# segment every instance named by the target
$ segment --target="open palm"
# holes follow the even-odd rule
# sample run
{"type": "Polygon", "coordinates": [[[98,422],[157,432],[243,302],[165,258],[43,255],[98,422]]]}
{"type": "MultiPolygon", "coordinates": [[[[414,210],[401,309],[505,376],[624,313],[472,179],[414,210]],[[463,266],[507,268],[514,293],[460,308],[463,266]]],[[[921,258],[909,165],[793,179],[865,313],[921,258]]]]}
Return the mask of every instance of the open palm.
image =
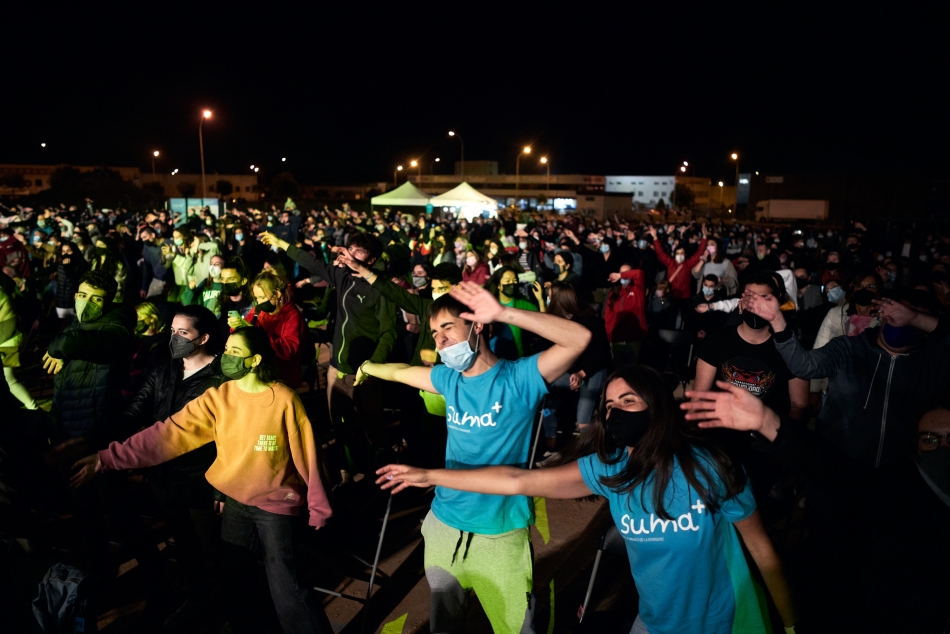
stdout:
{"type": "Polygon", "coordinates": [[[495,297],[487,290],[471,282],[462,282],[459,287],[450,292],[453,297],[469,307],[470,311],[460,315],[463,319],[484,324],[492,323],[499,318],[504,309],[495,297]]]}

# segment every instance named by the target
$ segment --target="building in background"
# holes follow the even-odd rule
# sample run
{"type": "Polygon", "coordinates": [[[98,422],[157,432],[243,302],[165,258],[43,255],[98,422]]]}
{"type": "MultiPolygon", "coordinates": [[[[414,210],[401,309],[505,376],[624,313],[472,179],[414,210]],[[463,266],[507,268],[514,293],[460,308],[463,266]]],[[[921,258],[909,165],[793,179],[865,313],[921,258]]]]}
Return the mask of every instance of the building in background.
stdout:
{"type": "Polygon", "coordinates": [[[0,195],[21,196],[35,195],[50,188],[50,177],[54,171],[61,167],[71,167],[81,172],[91,172],[101,168],[117,172],[123,180],[132,182],[137,184],[140,174],[140,168],[105,166],[51,165],[21,164],[0,164],[0,195]]]}
{"type": "Polygon", "coordinates": [[[654,208],[662,201],[665,206],[670,207],[676,181],[675,176],[631,176],[609,175],[605,177],[605,192],[613,194],[629,194],[632,198],[632,202],[647,207],[654,208]]]}
{"type": "MultiPolygon", "coordinates": [[[[207,197],[216,197],[231,200],[243,199],[247,201],[256,201],[261,199],[263,195],[258,186],[258,178],[256,174],[214,174],[206,173],[205,178],[208,188],[207,197]]],[[[137,184],[143,186],[152,183],[160,184],[166,198],[196,198],[201,196],[201,174],[153,174],[140,174],[137,184]]]]}

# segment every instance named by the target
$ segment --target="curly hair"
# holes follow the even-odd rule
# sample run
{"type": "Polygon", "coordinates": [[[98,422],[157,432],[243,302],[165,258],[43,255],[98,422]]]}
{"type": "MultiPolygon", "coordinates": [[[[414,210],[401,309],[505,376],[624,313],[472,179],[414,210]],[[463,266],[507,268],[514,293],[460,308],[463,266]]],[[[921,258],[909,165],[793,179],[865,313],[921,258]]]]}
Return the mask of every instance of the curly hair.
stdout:
{"type": "Polygon", "coordinates": [[[86,284],[98,290],[104,291],[106,294],[104,298],[107,304],[113,301],[118,291],[118,284],[113,276],[101,270],[91,270],[84,273],[79,280],[79,285],[86,284]]]}

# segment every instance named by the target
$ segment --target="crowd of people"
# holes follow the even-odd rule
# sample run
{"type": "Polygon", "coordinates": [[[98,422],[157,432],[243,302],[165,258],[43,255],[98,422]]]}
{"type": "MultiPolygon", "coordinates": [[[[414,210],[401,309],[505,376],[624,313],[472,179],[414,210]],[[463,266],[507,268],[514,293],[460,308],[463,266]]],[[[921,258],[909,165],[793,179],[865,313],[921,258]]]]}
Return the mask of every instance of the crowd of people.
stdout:
{"type": "Polygon", "coordinates": [[[422,527],[433,632],[461,632],[473,590],[496,632],[533,631],[532,495],[556,498],[604,497],[627,546],[640,614],[622,627],[631,632],[765,632],[780,621],[787,631],[941,631],[950,618],[950,402],[950,234],[892,227],[875,233],[856,221],[843,226],[773,226],[662,218],[625,219],[504,211],[491,218],[323,208],[301,210],[290,199],[283,206],[176,214],[66,205],[51,209],[0,208],[0,346],[5,382],[0,392],[5,421],[0,439],[0,530],[29,546],[37,510],[48,506],[38,490],[61,490],[79,525],[91,572],[113,577],[103,521],[116,524],[149,578],[149,607],[164,618],[174,611],[158,548],[125,504],[129,469],[142,474],[174,536],[193,600],[212,584],[203,558],[200,515],[218,516],[231,631],[264,631],[250,578],[261,555],[275,611],[285,632],[331,632],[325,613],[296,575],[300,522],[320,530],[332,516],[331,493],[374,473],[385,490],[436,485],[434,501],[422,527]],[[51,337],[39,363],[54,381],[46,401],[24,358],[25,343],[46,327],[51,337]],[[305,407],[299,394],[325,391],[325,408],[305,407]],[[791,546],[778,540],[797,522],[801,539],[791,546]],[[398,437],[386,422],[398,410],[398,437]],[[778,554],[794,553],[794,564],[783,566],[778,554]]]}

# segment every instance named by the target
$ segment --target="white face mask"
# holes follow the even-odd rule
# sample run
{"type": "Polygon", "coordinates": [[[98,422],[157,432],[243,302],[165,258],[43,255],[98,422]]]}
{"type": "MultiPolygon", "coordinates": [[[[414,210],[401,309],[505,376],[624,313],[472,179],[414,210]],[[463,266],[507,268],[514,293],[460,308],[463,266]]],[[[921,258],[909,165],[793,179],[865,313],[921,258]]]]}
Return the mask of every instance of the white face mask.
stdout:
{"type": "Polygon", "coordinates": [[[685,255],[681,254],[676,254],[674,260],[678,263],[683,263],[685,260],[685,255]]]}
{"type": "Polygon", "coordinates": [[[217,265],[211,265],[209,268],[209,273],[212,278],[219,278],[221,274],[222,267],[217,265]]]}
{"type": "Polygon", "coordinates": [[[432,297],[433,301],[438,299],[443,296],[447,294],[448,293],[432,291],[434,292],[431,293],[432,297]]]}
{"type": "Polygon", "coordinates": [[[469,267],[473,267],[477,264],[477,259],[473,257],[468,257],[470,258],[466,258],[466,263],[469,267]]]}

